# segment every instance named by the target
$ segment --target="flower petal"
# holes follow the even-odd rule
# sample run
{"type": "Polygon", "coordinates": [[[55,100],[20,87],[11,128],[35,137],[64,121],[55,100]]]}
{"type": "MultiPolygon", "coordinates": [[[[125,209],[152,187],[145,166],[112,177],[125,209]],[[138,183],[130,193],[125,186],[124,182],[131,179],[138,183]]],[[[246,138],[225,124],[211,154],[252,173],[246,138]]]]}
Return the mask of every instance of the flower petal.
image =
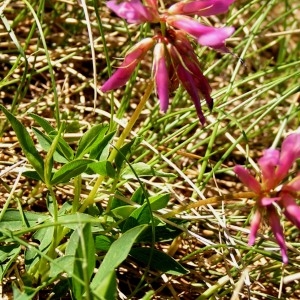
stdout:
{"type": "Polygon", "coordinates": [[[206,26],[201,24],[192,18],[187,16],[176,15],[174,16],[170,16],[166,18],[166,22],[170,25],[179,29],[183,30],[197,39],[198,43],[204,46],[208,46],[214,49],[224,52],[230,52],[225,46],[225,39],[232,35],[234,31],[234,27],[229,27],[217,28],[206,26]]]}
{"type": "Polygon", "coordinates": [[[234,1],[235,0],[200,0],[196,1],[192,1],[184,2],[186,1],[181,1],[173,5],[168,9],[168,13],[173,15],[180,14],[189,15],[208,16],[220,14],[224,13],[228,11],[229,7],[234,1]]]}
{"type": "Polygon", "coordinates": [[[172,35],[175,36],[173,43],[182,59],[182,62],[187,70],[191,73],[197,88],[200,93],[204,98],[210,110],[212,110],[213,106],[213,99],[210,94],[212,90],[209,84],[208,80],[203,74],[200,65],[199,61],[190,42],[183,31],[179,30],[172,30],[172,35]]]}
{"type": "Polygon", "coordinates": [[[180,80],[183,86],[186,90],[190,96],[195,106],[198,117],[202,125],[204,125],[206,120],[202,111],[201,104],[197,88],[195,81],[190,72],[186,70],[184,66],[180,64],[177,68],[177,73],[180,80]]]}
{"type": "Polygon", "coordinates": [[[259,211],[257,210],[254,215],[251,221],[251,225],[250,230],[249,239],[248,243],[250,246],[254,244],[255,243],[255,239],[257,235],[258,230],[260,226],[261,220],[261,215],[259,211]]]}
{"type": "Polygon", "coordinates": [[[205,118],[202,111],[201,104],[199,96],[199,92],[196,85],[195,80],[191,72],[182,64],[183,60],[180,54],[176,48],[176,47],[170,44],[167,45],[167,46],[172,62],[174,68],[180,81],[190,96],[195,106],[198,117],[203,126],[205,122],[205,118]]]}
{"type": "Polygon", "coordinates": [[[289,135],[286,137],[282,144],[280,157],[279,161],[279,165],[276,173],[276,177],[279,178],[279,183],[287,175],[289,170],[297,158],[300,158],[300,133],[297,132],[289,135]]]}
{"type": "Polygon", "coordinates": [[[281,199],[282,199],[279,203],[280,206],[284,208],[284,210],[283,212],[287,219],[288,219],[295,225],[300,229],[300,208],[297,204],[294,198],[288,193],[282,192],[281,195],[281,199]]]}
{"type": "Polygon", "coordinates": [[[300,192],[300,174],[299,174],[287,184],[283,186],[281,190],[283,191],[294,192],[300,192]]]}
{"type": "Polygon", "coordinates": [[[106,5],[120,17],[126,19],[127,22],[137,24],[144,22],[153,22],[158,21],[159,18],[158,13],[154,8],[144,6],[140,1],[141,0],[130,0],[126,1],[110,0],[112,1],[107,1],[106,5]]]}
{"type": "Polygon", "coordinates": [[[155,79],[156,87],[157,94],[160,101],[160,107],[161,111],[166,112],[169,104],[169,73],[166,62],[165,53],[165,45],[162,43],[157,43],[155,46],[153,54],[154,59],[153,66],[153,75],[155,79]]]}
{"type": "Polygon", "coordinates": [[[269,221],[273,232],[281,251],[282,259],[284,264],[288,264],[287,249],[285,242],[283,230],[280,223],[280,219],[277,213],[275,208],[272,206],[271,205],[268,209],[269,221]]]}
{"type": "Polygon", "coordinates": [[[241,182],[245,184],[248,188],[257,194],[259,194],[261,191],[261,187],[258,181],[251,175],[249,171],[240,165],[236,165],[233,169],[236,174],[239,178],[241,182]]]}
{"type": "Polygon", "coordinates": [[[259,204],[262,206],[267,206],[271,205],[275,202],[279,201],[282,198],[280,197],[272,197],[274,198],[267,197],[263,197],[263,198],[259,200],[259,204]]]}
{"type": "Polygon", "coordinates": [[[123,62],[114,74],[105,82],[101,88],[102,92],[106,92],[120,87],[126,84],[138,64],[145,55],[148,50],[153,46],[154,42],[153,38],[145,38],[135,45],[125,57],[123,62]]]}
{"type": "Polygon", "coordinates": [[[277,150],[271,148],[266,150],[265,150],[262,157],[258,160],[258,163],[261,169],[262,173],[262,178],[265,189],[269,190],[274,188],[277,186],[278,182],[276,177],[275,176],[275,170],[279,163],[280,152],[277,150]]]}

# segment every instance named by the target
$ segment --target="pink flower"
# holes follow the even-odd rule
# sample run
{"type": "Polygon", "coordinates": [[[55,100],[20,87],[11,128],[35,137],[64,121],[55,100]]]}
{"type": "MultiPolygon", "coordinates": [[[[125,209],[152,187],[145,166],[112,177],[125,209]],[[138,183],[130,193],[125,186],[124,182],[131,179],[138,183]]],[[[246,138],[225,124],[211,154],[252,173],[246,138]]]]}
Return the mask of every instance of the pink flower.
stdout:
{"type": "Polygon", "coordinates": [[[291,167],[296,159],[300,158],[300,133],[298,132],[289,135],[282,143],[281,151],[273,149],[268,149],[264,151],[263,155],[258,161],[262,173],[261,184],[252,176],[249,171],[239,165],[235,166],[234,170],[239,178],[249,189],[255,193],[257,202],[256,211],[252,220],[249,238],[249,245],[253,245],[263,216],[267,216],[270,225],[281,251],[283,262],[288,263],[287,250],[284,240],[284,235],[283,230],[280,224],[280,218],[273,203],[276,202],[283,211],[284,216],[300,229],[300,209],[295,200],[297,193],[300,192],[300,175],[297,176],[290,182],[278,187],[282,180],[286,178],[291,167]]]}
{"type": "Polygon", "coordinates": [[[197,40],[200,45],[207,46],[220,51],[225,52],[229,52],[225,45],[225,41],[228,37],[232,35],[234,31],[234,27],[229,27],[217,28],[206,26],[201,24],[197,21],[190,17],[181,15],[170,16],[166,17],[166,22],[170,25],[186,32],[197,39],[197,40]]]}
{"type": "Polygon", "coordinates": [[[125,57],[123,62],[117,70],[104,84],[101,88],[102,92],[106,92],[120,87],[126,84],[138,64],[143,58],[148,50],[152,48],[154,44],[154,38],[145,38],[136,44],[125,57]]]}
{"type": "Polygon", "coordinates": [[[145,39],[136,45],[126,56],[121,66],[113,75],[101,88],[103,92],[117,88],[125,84],[129,79],[135,68],[144,56],[147,51],[154,45],[154,41],[158,44],[154,47],[153,60],[153,75],[155,82],[156,93],[160,101],[160,107],[161,111],[166,112],[169,102],[169,93],[178,87],[179,81],[187,91],[194,103],[199,119],[203,125],[205,121],[201,106],[200,97],[204,98],[210,110],[213,108],[213,100],[211,96],[211,88],[208,81],[202,72],[196,55],[187,37],[188,34],[194,37],[202,45],[211,47],[219,51],[230,52],[225,46],[225,39],[229,37],[234,31],[233,27],[215,28],[203,25],[187,15],[193,14],[205,16],[222,13],[227,11],[230,4],[235,0],[202,0],[186,2],[181,2],[173,5],[163,13],[159,15],[158,0],[121,0],[112,0],[107,2],[107,6],[111,9],[119,16],[125,19],[130,23],[138,24],[146,22],[155,23],[161,23],[162,33],[157,31],[157,34],[151,39],[145,39]],[[180,29],[175,31],[174,27],[180,29]]]}
{"type": "MultiPolygon", "coordinates": [[[[111,0],[105,4],[120,17],[125,19],[127,22],[137,24],[145,22],[159,22],[159,17],[157,7],[145,6],[138,0],[118,1],[120,0],[111,0]]],[[[148,0],[149,4],[152,4],[153,1],[148,0]]]]}
{"type": "Polygon", "coordinates": [[[167,10],[169,14],[176,15],[178,14],[183,15],[189,15],[208,16],[220,14],[224,13],[228,11],[229,7],[235,0],[198,0],[196,1],[181,1],[173,5],[167,10]]]}
{"type": "Polygon", "coordinates": [[[166,52],[164,43],[160,42],[159,42],[155,45],[153,55],[154,59],[153,64],[153,76],[155,79],[156,90],[158,97],[160,101],[160,108],[162,112],[166,112],[169,104],[169,73],[166,61],[166,52]]]}

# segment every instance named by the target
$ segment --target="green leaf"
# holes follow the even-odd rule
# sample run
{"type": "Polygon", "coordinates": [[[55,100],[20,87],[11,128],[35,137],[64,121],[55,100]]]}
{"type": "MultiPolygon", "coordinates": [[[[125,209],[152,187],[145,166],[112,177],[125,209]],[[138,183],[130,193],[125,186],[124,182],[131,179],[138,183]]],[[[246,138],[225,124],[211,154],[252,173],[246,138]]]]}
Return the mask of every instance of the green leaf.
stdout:
{"type": "Polygon", "coordinates": [[[40,116],[33,113],[29,113],[29,117],[30,116],[44,129],[47,134],[51,134],[50,133],[55,131],[55,127],[54,129],[49,122],[45,119],[41,117],[40,116]]]}
{"type": "Polygon", "coordinates": [[[111,162],[107,161],[98,161],[100,162],[95,162],[91,163],[88,167],[88,169],[86,172],[89,174],[98,174],[103,176],[107,176],[111,178],[115,178],[115,170],[112,165],[111,162]]]}
{"type": "MultiPolygon", "coordinates": [[[[95,266],[95,248],[90,223],[80,224],[77,230],[79,238],[79,243],[75,253],[75,258],[74,265],[73,274],[82,279],[85,283],[89,283],[95,266]]],[[[89,293],[89,286],[84,286],[75,279],[72,278],[72,290],[74,294],[75,299],[83,299],[83,293],[89,293]]]]}
{"type": "Polygon", "coordinates": [[[111,210],[111,213],[117,218],[121,219],[125,219],[129,217],[132,213],[133,211],[137,209],[136,207],[128,205],[122,206],[121,206],[111,210]]]}
{"type": "Polygon", "coordinates": [[[34,292],[32,291],[28,291],[28,294],[26,290],[22,291],[21,292],[13,281],[12,287],[13,293],[13,298],[11,299],[18,300],[29,300],[33,299],[34,295],[34,292]]]}
{"type": "Polygon", "coordinates": [[[60,183],[64,183],[68,182],[71,178],[75,177],[83,173],[86,169],[88,165],[89,164],[93,162],[93,160],[85,159],[77,159],[75,160],[70,162],[62,166],[59,170],[54,173],[52,178],[51,180],[51,184],[54,185],[60,183]]]}
{"type": "MultiPolygon", "coordinates": [[[[40,251],[46,254],[48,251],[52,241],[53,237],[54,227],[52,226],[50,227],[44,228],[37,230],[33,236],[33,240],[37,240],[40,242],[39,247],[38,247],[40,251]]],[[[36,265],[40,260],[40,255],[36,252],[34,248],[31,247],[26,250],[25,257],[25,267],[29,274],[30,272],[31,274],[31,270],[34,270],[36,265]]]]}
{"type": "Polygon", "coordinates": [[[123,232],[142,224],[149,224],[151,219],[151,212],[147,203],[143,203],[145,204],[136,209],[131,213],[129,217],[126,221],[122,229],[123,232]]]}
{"type": "Polygon", "coordinates": [[[142,247],[144,248],[134,248],[130,251],[130,255],[132,256],[140,262],[145,264],[149,263],[148,262],[152,251],[152,258],[150,262],[150,268],[169,274],[174,275],[183,275],[188,273],[189,271],[186,269],[179,263],[166,253],[159,251],[155,249],[148,248],[142,247]]]}
{"type": "MultiPolygon", "coordinates": [[[[74,157],[74,152],[73,150],[68,144],[62,137],[59,137],[58,143],[56,149],[57,152],[59,153],[69,161],[71,161],[74,157]]],[[[53,141],[57,134],[56,132],[55,132],[53,132],[49,134],[49,136],[53,141]]]]}
{"type": "Polygon", "coordinates": [[[160,194],[155,196],[149,197],[149,200],[151,207],[152,210],[157,210],[162,209],[166,207],[170,199],[170,194],[160,194]]]}
{"type": "Polygon", "coordinates": [[[102,286],[100,286],[107,276],[111,276],[110,274],[125,260],[129,252],[137,238],[145,229],[148,225],[142,225],[133,228],[129,230],[125,233],[118,239],[112,244],[104,258],[96,274],[91,283],[91,287],[96,294],[101,293],[102,286]]]}
{"type": "Polygon", "coordinates": [[[37,172],[42,180],[44,180],[44,162],[41,156],[37,150],[29,134],[26,129],[21,122],[18,121],[16,117],[11,114],[4,106],[0,105],[0,109],[3,111],[10,123],[12,127],[15,132],[21,147],[25,155],[29,162],[32,166],[37,172]]]}
{"type": "Polygon", "coordinates": [[[137,203],[141,205],[143,204],[146,198],[145,199],[145,194],[146,192],[148,197],[149,196],[147,192],[147,191],[140,186],[138,188],[133,194],[130,200],[133,202],[137,203]]]}
{"type": "Polygon", "coordinates": [[[37,172],[35,171],[30,170],[22,172],[22,175],[26,176],[28,178],[36,180],[41,180],[41,178],[37,172]]]}
{"type": "MultiPolygon", "coordinates": [[[[172,240],[176,237],[182,233],[182,230],[180,229],[167,224],[160,224],[162,225],[155,226],[155,240],[158,241],[168,241],[172,240]]],[[[138,241],[138,242],[147,243],[151,243],[153,239],[153,232],[151,227],[149,227],[139,236],[138,241]]],[[[173,221],[176,222],[176,220],[173,221]]],[[[181,225],[185,226],[182,224],[181,224],[181,225]]]]}
{"type": "MultiPolygon", "coordinates": [[[[70,236],[69,240],[66,246],[65,255],[72,256],[75,258],[76,249],[78,248],[79,242],[79,236],[78,232],[77,227],[76,228],[70,236]]],[[[72,267],[73,269],[73,264],[72,267]]]]}
{"type": "MultiPolygon", "coordinates": [[[[39,143],[44,151],[48,152],[52,144],[53,140],[49,137],[36,128],[33,127],[32,129],[35,134],[37,138],[39,143]]],[[[64,156],[60,154],[57,147],[55,152],[54,153],[53,157],[54,161],[61,163],[67,163],[68,161],[64,156]]]]}
{"type": "Polygon", "coordinates": [[[158,171],[155,171],[154,168],[144,163],[140,162],[138,163],[131,164],[131,168],[130,166],[126,166],[121,175],[122,178],[125,179],[136,179],[136,176],[141,177],[151,176],[164,177],[175,177],[177,176],[171,173],[166,173],[158,171]],[[134,169],[134,173],[132,169],[132,167],[134,169]]]}
{"type": "Polygon", "coordinates": [[[128,159],[128,157],[131,151],[131,147],[132,147],[135,141],[134,139],[120,148],[114,160],[117,168],[119,171],[122,167],[123,163],[125,160],[126,159],[128,159]]]}
{"type": "Polygon", "coordinates": [[[115,134],[115,131],[105,135],[105,136],[99,144],[94,148],[91,150],[89,158],[91,159],[95,159],[99,161],[102,161],[107,160],[109,153],[110,142],[111,142],[115,134]]]}
{"type": "Polygon", "coordinates": [[[105,135],[108,129],[108,127],[109,126],[100,124],[94,126],[87,131],[81,138],[79,142],[78,147],[76,154],[76,158],[83,158],[84,155],[91,152],[92,151],[98,146],[99,146],[105,135]]]}
{"type": "Polygon", "coordinates": [[[44,214],[25,211],[21,214],[20,211],[16,210],[7,210],[4,215],[0,223],[0,228],[6,229],[12,231],[17,231],[26,228],[26,225],[32,228],[33,227],[42,223],[45,221],[50,219],[50,217],[44,214]],[[24,222],[23,217],[24,219],[25,217],[25,225],[24,222]]]}
{"type": "Polygon", "coordinates": [[[97,289],[97,296],[101,299],[109,300],[113,300],[118,299],[117,294],[117,283],[115,271],[114,270],[110,272],[109,272],[105,278],[100,283],[97,289]]]}
{"type": "Polygon", "coordinates": [[[0,246],[0,263],[1,261],[0,268],[0,281],[2,282],[3,279],[11,265],[15,261],[19,254],[21,250],[21,246],[19,244],[13,243],[15,244],[12,244],[0,246]]]}
{"type": "Polygon", "coordinates": [[[99,235],[95,237],[95,247],[97,251],[103,251],[107,252],[109,249],[111,245],[114,241],[115,240],[111,237],[104,235],[99,235]]]}
{"type": "MultiPolygon", "coordinates": [[[[41,117],[33,113],[28,114],[41,126],[51,139],[53,142],[54,137],[58,134],[57,130],[53,127],[51,125],[48,121],[41,117]]],[[[57,150],[60,154],[69,161],[73,159],[74,155],[72,148],[71,148],[63,138],[60,138],[58,143],[57,150]]]]}
{"type": "Polygon", "coordinates": [[[123,197],[125,197],[120,191],[116,190],[115,193],[115,195],[112,200],[111,209],[112,209],[122,206],[129,205],[129,204],[121,200],[118,196],[123,197]]]}
{"type": "Polygon", "coordinates": [[[52,262],[50,262],[50,266],[49,277],[53,277],[52,278],[56,277],[63,272],[67,272],[68,275],[71,275],[73,272],[73,267],[75,260],[75,256],[73,255],[66,255],[56,259],[52,262]]]}

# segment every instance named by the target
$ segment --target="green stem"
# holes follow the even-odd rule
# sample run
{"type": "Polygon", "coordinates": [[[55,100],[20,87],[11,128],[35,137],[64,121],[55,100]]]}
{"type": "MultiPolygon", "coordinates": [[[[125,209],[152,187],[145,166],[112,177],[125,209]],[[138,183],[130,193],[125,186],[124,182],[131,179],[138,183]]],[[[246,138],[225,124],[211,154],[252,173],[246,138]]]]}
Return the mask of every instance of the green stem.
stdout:
{"type": "Polygon", "coordinates": [[[72,213],[78,212],[77,211],[80,205],[80,196],[81,190],[82,178],[80,175],[74,178],[74,197],[72,205],[72,213]]]}
{"type": "Polygon", "coordinates": [[[234,200],[243,198],[247,198],[248,199],[257,197],[257,194],[253,192],[238,192],[240,193],[235,193],[226,195],[218,196],[205,199],[194,202],[188,205],[182,206],[177,209],[173,210],[170,212],[163,215],[164,218],[168,218],[172,217],[181,212],[185,211],[205,205],[209,204],[213,204],[226,200],[234,200]]]}
{"type": "MultiPolygon", "coordinates": [[[[133,114],[116,143],[116,144],[109,156],[108,159],[109,162],[112,162],[115,158],[118,152],[118,151],[122,146],[125,140],[130,133],[133,127],[141,113],[142,110],[152,91],[154,86],[154,84],[153,80],[151,80],[146,90],[144,95],[141,100],[133,114]]],[[[88,206],[94,203],[94,199],[97,192],[101,184],[105,177],[103,176],[99,176],[93,188],[88,196],[84,201],[82,205],[79,210],[79,212],[83,212],[88,206]]]]}

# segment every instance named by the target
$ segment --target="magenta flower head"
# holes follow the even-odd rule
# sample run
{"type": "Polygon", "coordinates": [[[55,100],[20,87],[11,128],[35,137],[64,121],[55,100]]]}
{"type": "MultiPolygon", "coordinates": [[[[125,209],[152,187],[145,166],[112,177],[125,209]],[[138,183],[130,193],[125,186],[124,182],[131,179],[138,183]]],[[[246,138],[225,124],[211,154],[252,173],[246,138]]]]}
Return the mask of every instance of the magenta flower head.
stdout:
{"type": "Polygon", "coordinates": [[[235,0],[198,0],[196,1],[181,1],[169,7],[168,12],[169,14],[176,15],[178,14],[183,15],[187,15],[208,16],[215,15],[224,13],[228,11],[229,7],[235,0]]]}
{"type": "MultiPolygon", "coordinates": [[[[146,6],[143,5],[140,0],[133,0],[123,1],[115,0],[111,0],[105,4],[120,17],[124,19],[129,23],[139,24],[145,22],[159,22],[159,15],[156,7],[146,6]]],[[[148,0],[149,4],[153,4],[156,2],[148,0]]]]}
{"type": "Polygon", "coordinates": [[[130,78],[134,70],[138,64],[143,58],[147,52],[149,50],[153,47],[154,43],[154,38],[145,38],[139,42],[133,47],[131,48],[129,52],[125,57],[123,62],[114,74],[105,82],[101,88],[102,92],[106,92],[120,87],[126,84],[130,78]]]}
{"type": "Polygon", "coordinates": [[[202,73],[198,59],[189,40],[188,41],[187,35],[194,37],[201,45],[210,47],[216,50],[227,53],[231,52],[225,47],[225,41],[234,31],[233,27],[216,28],[203,25],[189,16],[190,15],[206,16],[223,13],[229,10],[229,5],[235,0],[213,0],[181,1],[171,6],[166,10],[160,14],[158,6],[159,0],[111,0],[107,2],[107,6],[122,18],[133,24],[140,24],[145,22],[161,24],[161,31],[157,30],[153,38],[147,38],[140,42],[130,50],[119,69],[104,84],[101,89],[104,92],[117,88],[125,84],[129,79],[135,68],[144,56],[147,51],[154,46],[152,74],[154,78],[156,91],[158,97],[160,101],[160,107],[161,111],[166,112],[169,102],[169,92],[175,90],[180,82],[186,90],[194,102],[200,122],[204,125],[205,119],[201,107],[200,98],[204,98],[210,110],[213,108],[213,100],[211,97],[211,88],[206,78],[202,73]]]}
{"type": "Polygon", "coordinates": [[[249,245],[253,245],[261,222],[265,216],[268,220],[281,251],[283,262],[288,263],[287,250],[284,240],[284,234],[280,223],[280,219],[275,206],[275,202],[282,209],[284,216],[300,229],[300,208],[297,204],[295,199],[300,191],[300,174],[288,183],[281,185],[282,180],[286,179],[289,171],[296,159],[300,158],[300,132],[296,132],[288,136],[282,143],[281,151],[270,149],[265,150],[262,157],[258,161],[262,174],[261,183],[252,176],[249,171],[240,165],[234,166],[234,171],[242,182],[252,191],[256,194],[256,211],[252,220],[251,225],[249,239],[249,245]]]}
{"type": "Polygon", "coordinates": [[[174,27],[182,30],[186,32],[197,40],[199,44],[203,46],[207,46],[219,51],[227,53],[230,52],[225,45],[225,41],[228,37],[232,35],[234,31],[234,27],[229,27],[217,28],[206,26],[199,23],[199,22],[188,16],[178,15],[168,16],[165,21],[170,25],[174,27]]]}

